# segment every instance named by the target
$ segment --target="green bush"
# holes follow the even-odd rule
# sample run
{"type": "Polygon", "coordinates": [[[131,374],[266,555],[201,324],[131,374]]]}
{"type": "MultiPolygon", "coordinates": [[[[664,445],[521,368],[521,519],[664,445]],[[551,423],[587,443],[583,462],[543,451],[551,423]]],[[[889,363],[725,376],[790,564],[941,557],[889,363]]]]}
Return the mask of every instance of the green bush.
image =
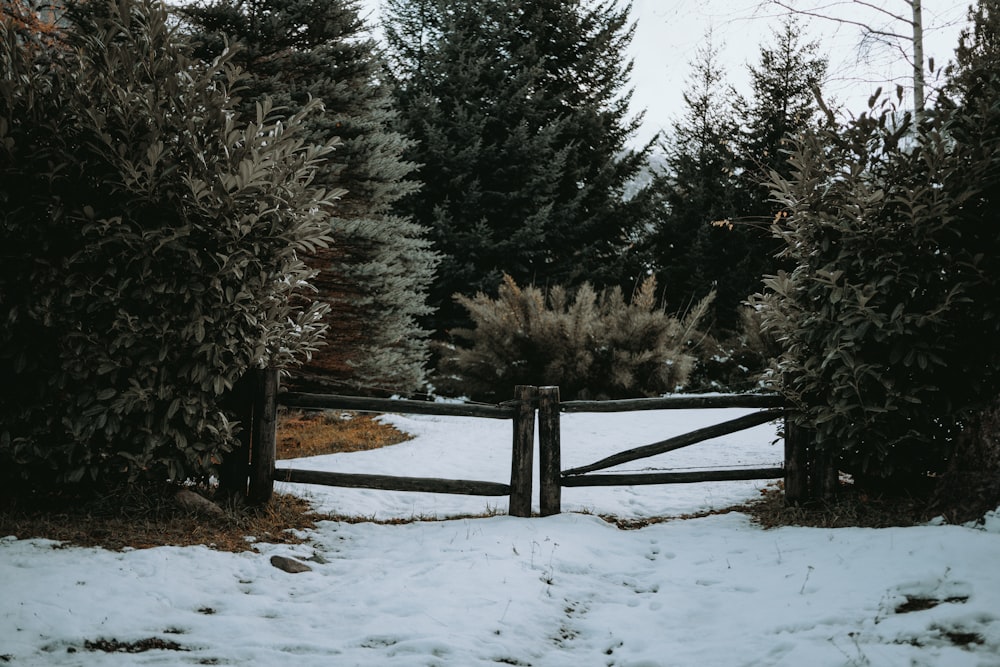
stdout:
{"type": "Polygon", "coordinates": [[[312,171],[330,148],[305,146],[295,136],[304,114],[279,122],[266,100],[260,103],[255,124],[236,123],[230,97],[239,77],[223,58],[208,66],[192,60],[174,36],[162,5],[144,0],[83,4],[66,16],[67,26],[53,43],[16,33],[11,21],[0,22],[0,311],[0,476],[37,486],[57,482],[133,480],[142,477],[179,480],[211,473],[215,461],[232,446],[233,430],[219,401],[248,368],[286,365],[318,345],[321,308],[290,299],[307,285],[309,274],[296,253],[325,242],[326,221],[335,195],[311,188],[312,171]]]}
{"type": "Polygon", "coordinates": [[[474,298],[457,295],[456,299],[468,312],[476,328],[455,330],[452,335],[468,344],[442,346],[437,388],[482,399],[509,399],[515,384],[559,385],[562,398],[654,396],[675,390],[686,382],[694,361],[688,342],[700,337],[695,329],[711,303],[712,294],[701,301],[683,318],[672,317],[656,304],[656,280],[651,277],[644,281],[630,303],[626,303],[619,288],[596,293],[588,283],[579,288],[572,299],[563,287],[553,287],[545,293],[536,287],[520,288],[511,277],[506,275],[495,300],[481,293],[474,298]]]}
{"type": "Polygon", "coordinates": [[[943,469],[965,415],[996,394],[998,313],[996,289],[998,238],[994,212],[982,207],[984,188],[996,183],[1000,152],[996,142],[959,134],[959,116],[947,108],[929,111],[919,120],[896,113],[892,106],[875,108],[840,128],[800,136],[791,159],[794,175],[774,182],[775,196],[788,208],[772,228],[785,243],[783,255],[795,265],[794,270],[767,278],[765,293],[758,298],[766,329],[784,345],[780,366],[788,396],[802,409],[801,422],[816,430],[818,446],[834,452],[844,470],[884,486],[891,481],[906,484],[943,469]]]}

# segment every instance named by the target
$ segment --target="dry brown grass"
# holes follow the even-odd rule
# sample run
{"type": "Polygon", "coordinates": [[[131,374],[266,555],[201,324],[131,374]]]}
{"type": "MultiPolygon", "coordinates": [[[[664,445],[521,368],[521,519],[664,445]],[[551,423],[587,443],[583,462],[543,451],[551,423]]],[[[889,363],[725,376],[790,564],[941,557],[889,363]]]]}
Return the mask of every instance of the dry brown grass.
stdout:
{"type": "Polygon", "coordinates": [[[927,498],[903,496],[877,496],[858,491],[850,484],[842,483],[835,499],[823,502],[819,501],[804,506],[794,506],[786,504],[781,484],[770,485],[762,490],[760,497],[745,504],[738,509],[751,517],[753,521],[765,528],[788,526],[802,526],[826,528],[858,527],[879,528],[916,525],[925,523],[938,514],[929,508],[927,498]]]}
{"type": "MultiPolygon", "coordinates": [[[[101,497],[84,499],[64,497],[35,498],[8,502],[0,511],[0,535],[13,535],[21,539],[40,538],[55,540],[69,545],[102,547],[113,551],[128,547],[139,549],[170,545],[177,546],[204,545],[220,550],[236,552],[250,550],[254,541],[277,543],[299,543],[304,541],[289,531],[311,529],[321,517],[313,514],[307,502],[297,497],[277,493],[267,507],[257,508],[226,506],[224,516],[213,517],[184,510],[172,500],[177,487],[134,487],[101,497]]],[[[211,495],[211,489],[194,489],[207,496],[211,495]]]]}
{"type": "Polygon", "coordinates": [[[362,451],[380,448],[409,440],[411,436],[377,420],[376,416],[360,413],[333,411],[305,412],[301,411],[285,411],[279,414],[277,452],[278,459],[288,459],[334,453],[362,451]]]}

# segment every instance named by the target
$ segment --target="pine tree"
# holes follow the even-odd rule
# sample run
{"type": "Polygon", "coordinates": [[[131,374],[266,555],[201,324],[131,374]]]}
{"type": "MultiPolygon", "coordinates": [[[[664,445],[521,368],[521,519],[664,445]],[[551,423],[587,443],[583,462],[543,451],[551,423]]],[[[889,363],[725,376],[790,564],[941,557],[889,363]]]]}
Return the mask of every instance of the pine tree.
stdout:
{"type": "Polygon", "coordinates": [[[975,105],[992,101],[1000,84],[1000,19],[1000,3],[996,0],[979,0],[975,7],[970,9],[969,16],[971,27],[963,31],[955,55],[955,61],[948,69],[948,93],[967,109],[975,105]]]}
{"type": "Polygon", "coordinates": [[[828,65],[826,57],[818,55],[819,43],[815,41],[803,43],[801,23],[795,15],[787,15],[779,28],[771,32],[771,39],[760,47],[758,64],[748,66],[751,79],[750,100],[740,100],[739,107],[746,110],[741,116],[742,133],[739,148],[743,187],[746,192],[741,213],[741,219],[769,224],[778,211],[772,201],[768,185],[773,171],[785,179],[792,172],[788,157],[791,148],[791,139],[805,129],[816,125],[819,111],[814,92],[821,89],[828,65]]]}
{"type": "Polygon", "coordinates": [[[649,195],[644,191],[626,201],[623,190],[644,164],[644,152],[626,149],[626,142],[637,128],[639,118],[629,118],[623,85],[631,66],[621,59],[632,33],[627,11],[610,2],[534,0],[500,3],[487,0],[389,0],[386,28],[404,131],[421,143],[410,155],[422,166],[419,172],[424,188],[404,200],[402,210],[430,228],[436,248],[445,255],[431,294],[431,302],[440,308],[435,327],[440,331],[468,321],[452,298],[454,294],[494,293],[504,272],[522,283],[578,285],[588,280],[599,285],[631,283],[638,271],[638,259],[628,251],[636,227],[642,224],[649,195]]]}
{"type": "Polygon", "coordinates": [[[787,176],[788,138],[814,123],[817,109],[813,89],[820,86],[827,62],[816,55],[816,43],[801,44],[799,23],[795,17],[787,17],[760,51],[760,62],[751,68],[751,100],[733,98],[718,64],[718,52],[709,35],[692,64],[694,69],[685,97],[685,114],[675,125],[664,147],[667,169],[656,181],[663,201],[662,216],[651,238],[654,270],[664,278],[675,308],[715,287],[718,295],[715,304],[716,324],[726,330],[738,323],[741,304],[761,287],[762,276],[775,271],[778,246],[767,230],[778,210],[770,201],[769,180],[772,172],[787,176]]]}
{"type": "Polygon", "coordinates": [[[739,101],[741,131],[737,148],[740,193],[738,224],[732,231],[741,236],[745,254],[732,271],[740,282],[740,300],[761,290],[763,276],[774,274],[780,267],[776,255],[782,248],[770,234],[769,227],[782,208],[772,200],[770,183],[774,174],[786,179],[791,175],[792,167],[789,158],[793,138],[805,130],[819,126],[820,113],[815,94],[821,90],[829,61],[819,54],[819,42],[803,42],[803,25],[796,15],[787,15],[760,48],[758,64],[748,66],[751,79],[750,99],[739,101]]]}
{"type": "Polygon", "coordinates": [[[243,114],[251,113],[257,100],[266,93],[291,114],[318,97],[326,109],[308,124],[308,139],[319,144],[337,136],[341,141],[328,166],[316,176],[321,185],[346,189],[338,216],[332,222],[333,246],[308,257],[308,263],[320,273],[314,281],[321,298],[331,305],[327,343],[304,369],[311,378],[346,384],[356,389],[384,386],[400,392],[421,386],[427,357],[426,333],[417,321],[431,312],[426,303],[426,293],[437,261],[422,226],[391,211],[395,202],[418,187],[409,177],[415,166],[402,158],[410,142],[393,129],[395,114],[376,45],[367,33],[355,0],[221,0],[208,4],[188,4],[181,11],[201,45],[200,55],[208,60],[222,52],[228,43],[236,43],[235,61],[250,75],[240,108],[243,114]]]}
{"type": "Polygon", "coordinates": [[[716,288],[715,318],[725,320],[729,314],[735,319],[735,306],[744,296],[742,286],[732,281],[732,269],[745,255],[742,235],[734,233],[728,222],[737,212],[736,158],[733,139],[737,133],[737,125],[718,60],[718,51],[709,32],[703,45],[697,50],[684,98],[685,110],[683,117],[674,123],[672,131],[661,144],[665,157],[665,170],[657,175],[654,185],[661,200],[660,216],[647,241],[654,272],[665,282],[669,307],[679,310],[716,288]]]}

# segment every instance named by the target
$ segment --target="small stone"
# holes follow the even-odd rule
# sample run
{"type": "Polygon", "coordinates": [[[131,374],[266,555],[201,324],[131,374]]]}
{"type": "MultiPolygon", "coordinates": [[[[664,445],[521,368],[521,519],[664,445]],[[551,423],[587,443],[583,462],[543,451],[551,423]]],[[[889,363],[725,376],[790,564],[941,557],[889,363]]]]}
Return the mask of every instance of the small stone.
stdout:
{"type": "Polygon", "coordinates": [[[183,509],[201,514],[217,517],[225,517],[226,515],[223,509],[211,501],[198,494],[184,488],[175,495],[175,500],[183,509]]]}
{"type": "Polygon", "coordinates": [[[273,566],[286,572],[294,574],[311,571],[311,568],[307,565],[294,559],[277,555],[275,555],[270,558],[270,562],[273,566]]]}

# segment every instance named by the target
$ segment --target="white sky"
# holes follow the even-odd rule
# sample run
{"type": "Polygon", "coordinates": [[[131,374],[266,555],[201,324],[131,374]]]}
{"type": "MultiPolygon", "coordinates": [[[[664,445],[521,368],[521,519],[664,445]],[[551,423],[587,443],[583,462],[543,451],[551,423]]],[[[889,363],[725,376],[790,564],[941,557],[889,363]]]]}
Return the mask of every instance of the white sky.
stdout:
{"type": "MultiPolygon", "coordinates": [[[[703,41],[707,30],[711,29],[730,83],[743,93],[746,85],[746,64],[757,62],[760,46],[780,20],[781,10],[763,0],[633,0],[633,13],[638,26],[631,54],[635,63],[632,84],[634,88],[633,110],[646,110],[644,126],[636,141],[643,142],[661,129],[669,129],[671,122],[683,113],[682,95],[696,49],[703,41]]],[[[806,25],[808,36],[820,41],[822,50],[829,55],[833,78],[824,91],[844,103],[849,110],[861,110],[870,94],[886,80],[896,78],[905,83],[909,67],[898,50],[878,46],[870,52],[869,63],[859,58],[861,29],[812,18],[806,25]]],[[[970,0],[923,0],[925,31],[925,56],[934,58],[937,65],[942,66],[952,55],[970,0]]],[[[869,24],[873,27],[907,30],[907,26],[893,26],[878,11],[855,5],[849,0],[789,0],[802,9],[823,5],[840,16],[869,24]]],[[[910,17],[910,9],[905,0],[874,0],[873,4],[910,17]]],[[[380,0],[363,0],[363,5],[377,19],[380,0]]]]}
{"type": "MultiPolygon", "coordinates": [[[[668,129],[672,120],[684,113],[682,96],[695,51],[703,41],[707,30],[711,29],[729,80],[740,92],[746,92],[748,64],[757,64],[760,47],[779,23],[782,10],[761,0],[633,0],[638,29],[633,45],[635,68],[633,79],[635,109],[647,109],[644,135],[649,136],[659,129],[668,129]]],[[[817,19],[808,19],[805,23],[807,38],[820,41],[820,51],[829,57],[831,80],[824,90],[827,95],[840,100],[848,110],[861,111],[871,93],[886,81],[895,79],[906,85],[910,70],[900,51],[876,45],[865,59],[860,51],[862,32],[860,28],[817,19]]],[[[969,3],[955,0],[923,0],[925,57],[935,59],[935,69],[940,69],[952,57],[969,3]]],[[[807,9],[823,5],[840,17],[864,23],[876,29],[911,30],[908,26],[894,25],[876,11],[845,1],[793,1],[794,6],[807,9]]],[[[911,10],[904,0],[876,0],[872,4],[909,17],[911,10]]],[[[894,91],[894,83],[884,87],[894,91]]]]}

